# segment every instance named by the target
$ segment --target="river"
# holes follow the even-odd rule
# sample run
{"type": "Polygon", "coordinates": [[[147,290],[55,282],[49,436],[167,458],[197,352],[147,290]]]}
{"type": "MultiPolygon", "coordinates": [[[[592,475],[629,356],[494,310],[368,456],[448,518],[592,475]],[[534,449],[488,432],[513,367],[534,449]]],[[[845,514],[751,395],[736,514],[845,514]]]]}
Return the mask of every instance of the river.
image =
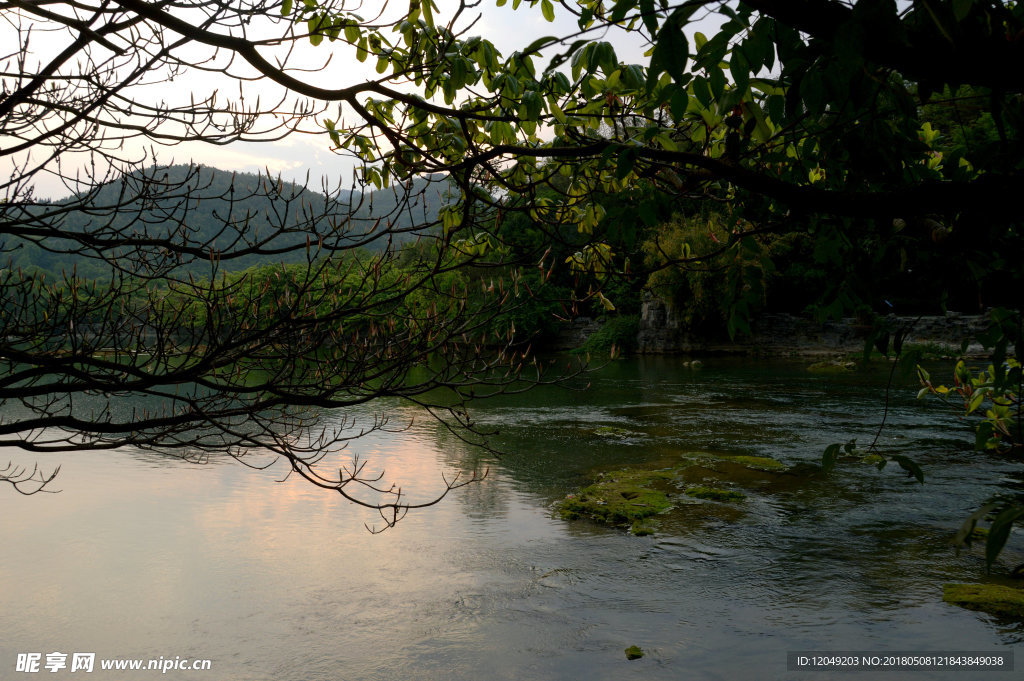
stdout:
{"type": "MultiPolygon", "coordinates": [[[[984,579],[981,547],[956,554],[948,542],[963,518],[989,494],[1021,487],[1019,466],[997,455],[971,452],[969,431],[939,402],[915,400],[912,386],[896,389],[879,445],[884,452],[911,455],[926,471],[923,486],[892,463],[884,469],[846,461],[825,477],[812,469],[830,442],[871,442],[881,418],[885,371],[836,376],[806,373],[800,364],[713,360],[697,371],[668,358],[614,362],[590,376],[586,392],[547,387],[482,403],[472,411],[480,425],[501,429],[492,442],[505,453],[498,459],[469,448],[411,407],[390,406],[391,423],[408,429],[363,437],[350,447],[417,500],[438,492],[444,476],[489,466],[488,476],[375,536],[363,529],[374,518],[335,496],[283,476],[282,466],[258,472],[218,457],[199,465],[164,456],[124,450],[10,458],[61,466],[57,493],[22,497],[0,488],[0,678],[33,678],[14,671],[17,653],[94,652],[98,658],[210,659],[207,671],[95,672],[84,679],[176,678],[209,681],[424,681],[684,679],[849,679],[850,673],[788,671],[789,651],[1014,651],[1024,666],[1024,626],[942,603],[942,583],[984,579]],[[663,465],[690,451],[771,456],[795,468],[754,489],[741,504],[705,504],[666,520],[654,536],[636,537],[618,529],[556,518],[552,504],[605,470],[628,465],[663,465]],[[629,662],[622,651],[635,644],[645,657],[629,662]]],[[[968,672],[913,672],[913,679],[974,679],[968,672]]],[[[999,568],[1024,561],[1018,535],[999,568]]],[[[907,678],[908,672],[860,672],[856,680],[907,678]]],[[[44,678],[76,678],[69,670],[44,671],[44,678]]]]}

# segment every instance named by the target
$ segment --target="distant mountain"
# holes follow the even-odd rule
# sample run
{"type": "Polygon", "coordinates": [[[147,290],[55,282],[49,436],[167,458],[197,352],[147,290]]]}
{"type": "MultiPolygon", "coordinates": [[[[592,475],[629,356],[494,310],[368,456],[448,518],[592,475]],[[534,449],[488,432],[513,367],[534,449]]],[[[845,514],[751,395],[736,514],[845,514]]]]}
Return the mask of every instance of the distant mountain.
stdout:
{"type": "MultiPolygon", "coordinates": [[[[202,254],[184,261],[163,262],[199,276],[210,272],[209,249],[223,253],[245,249],[254,251],[236,258],[220,259],[220,271],[235,271],[262,264],[305,262],[307,242],[361,247],[373,250],[395,249],[416,238],[436,219],[439,209],[445,204],[449,185],[443,178],[420,179],[400,188],[361,193],[344,190],[323,194],[297,184],[261,175],[229,172],[214,168],[174,165],[126,175],[91,192],[33,208],[35,216],[82,204],[54,221],[62,231],[84,233],[108,239],[126,236],[173,240],[196,248],[202,254]]],[[[69,239],[50,239],[35,243],[9,236],[1,248],[17,267],[41,269],[56,276],[75,268],[80,276],[99,279],[109,276],[110,267],[69,239]]],[[[155,245],[149,258],[169,257],[155,245]]],[[[131,258],[132,251],[115,252],[115,257],[131,258]]]]}

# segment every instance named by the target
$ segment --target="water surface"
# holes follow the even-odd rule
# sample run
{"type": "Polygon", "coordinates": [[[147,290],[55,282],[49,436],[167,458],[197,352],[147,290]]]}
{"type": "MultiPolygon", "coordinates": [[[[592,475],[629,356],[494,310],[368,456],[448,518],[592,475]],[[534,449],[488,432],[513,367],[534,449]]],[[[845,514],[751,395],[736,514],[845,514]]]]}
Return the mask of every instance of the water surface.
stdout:
{"type": "MultiPolygon", "coordinates": [[[[884,451],[911,456],[925,467],[925,486],[895,468],[844,462],[831,476],[813,475],[813,465],[831,441],[871,442],[881,417],[883,373],[834,377],[808,374],[798,365],[710,361],[698,372],[669,359],[616,362],[590,377],[594,388],[585,392],[546,388],[481,404],[473,412],[480,424],[501,430],[492,442],[505,452],[498,461],[466,446],[412,408],[390,405],[392,424],[412,423],[403,433],[377,433],[350,447],[415,498],[429,499],[453,475],[489,466],[485,481],[458,490],[439,505],[411,515],[387,533],[371,536],[362,525],[375,517],[294,478],[280,483],[283,467],[253,472],[228,459],[196,465],[163,456],[127,451],[62,454],[39,459],[45,467],[61,463],[60,493],[24,498],[3,491],[0,570],[0,678],[12,678],[17,652],[96,652],[99,657],[212,659],[212,670],[164,676],[225,681],[567,679],[849,679],[849,674],[787,672],[787,650],[933,651],[1014,649],[1024,666],[1024,627],[941,603],[941,583],[983,579],[981,549],[956,555],[948,543],[961,519],[988,495],[1020,486],[1018,467],[998,456],[970,451],[964,426],[938,404],[917,402],[912,388],[896,390],[880,444],[884,451]],[[793,474],[749,479],[750,497],[739,506],[707,505],[700,512],[673,514],[654,537],[637,538],[613,528],[556,519],[551,504],[604,470],[627,465],[665,465],[694,450],[775,457],[796,468],[793,474]],[[645,658],[629,663],[622,651],[633,644],[644,648],[645,658]]],[[[967,679],[963,672],[915,672],[913,679],[967,679]]],[[[109,678],[158,678],[159,672],[109,672],[109,678]]],[[[1024,560],[1018,539],[1000,569],[1024,560]]],[[[907,673],[864,673],[858,679],[906,678],[907,673]]]]}

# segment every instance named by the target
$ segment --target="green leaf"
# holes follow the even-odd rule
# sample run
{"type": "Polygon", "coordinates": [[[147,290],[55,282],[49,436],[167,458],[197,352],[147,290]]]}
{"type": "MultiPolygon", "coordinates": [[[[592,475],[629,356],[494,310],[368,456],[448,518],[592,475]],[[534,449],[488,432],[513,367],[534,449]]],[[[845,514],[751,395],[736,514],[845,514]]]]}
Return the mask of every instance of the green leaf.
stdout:
{"type": "Polygon", "coordinates": [[[800,83],[800,95],[808,112],[813,114],[820,113],[824,110],[825,94],[825,88],[822,79],[821,74],[816,71],[810,71],[804,77],[800,83]]]}
{"type": "Polygon", "coordinates": [[[831,471],[834,467],[839,455],[841,447],[840,443],[835,443],[828,446],[823,453],[822,462],[822,469],[826,472],[831,471]]]}
{"type": "Polygon", "coordinates": [[[293,7],[293,0],[284,0],[282,4],[281,11],[281,15],[287,17],[292,13],[293,7]]]}
{"type": "Polygon", "coordinates": [[[601,41],[594,44],[591,55],[588,71],[594,72],[599,66],[607,77],[617,70],[618,60],[613,47],[608,41],[601,41]]]}
{"type": "Polygon", "coordinates": [[[307,20],[307,31],[308,29],[310,43],[314,46],[318,46],[323,41],[323,35],[318,32],[321,25],[321,18],[318,14],[307,20]]]}
{"type": "Polygon", "coordinates": [[[992,422],[988,421],[983,421],[978,426],[976,430],[975,443],[975,449],[979,451],[984,451],[988,448],[988,444],[994,435],[994,426],[992,422]]]}
{"type": "Polygon", "coordinates": [[[637,157],[638,149],[626,146],[618,155],[616,170],[615,175],[617,179],[621,180],[631,173],[634,167],[637,157]]]}
{"type": "Polygon", "coordinates": [[[705,108],[709,107],[712,99],[712,93],[708,82],[703,76],[697,76],[693,79],[692,90],[693,94],[697,99],[701,106],[705,108]]]}
{"type": "Polygon", "coordinates": [[[891,459],[897,462],[897,463],[920,483],[924,484],[924,478],[923,471],[917,463],[908,457],[901,455],[892,455],[891,459]]]}
{"type": "Polygon", "coordinates": [[[731,57],[730,64],[730,71],[734,81],[736,88],[742,92],[745,92],[749,86],[750,68],[748,61],[741,51],[734,51],[731,57]]]}
{"type": "Polygon", "coordinates": [[[751,68],[752,72],[760,70],[763,66],[770,68],[774,65],[774,44],[772,39],[774,22],[770,18],[762,17],[754,25],[748,33],[746,38],[740,46],[751,68]]]}
{"type": "Polygon", "coordinates": [[[1024,507],[1017,505],[1013,505],[999,513],[991,524],[986,544],[986,568],[990,569],[1005,545],[1012,529],[1013,523],[1024,516],[1024,507]]]}
{"type": "Polygon", "coordinates": [[[636,4],[635,0],[618,0],[613,7],[610,14],[610,22],[617,23],[623,20],[630,9],[634,8],[636,4]]]}
{"type": "Polygon", "coordinates": [[[716,66],[709,69],[709,81],[712,94],[715,99],[720,99],[724,91],[726,83],[726,79],[724,73],[721,68],[716,66]]]}
{"type": "Polygon", "coordinates": [[[677,82],[681,82],[686,68],[689,50],[689,43],[681,28],[671,23],[666,23],[659,32],[651,58],[648,76],[648,90],[652,89],[652,78],[655,83],[662,72],[666,72],[677,82]]]}
{"type": "Polygon", "coordinates": [[[522,51],[522,53],[528,55],[536,52],[548,45],[556,43],[559,39],[555,36],[545,36],[534,41],[522,51]]]}
{"type": "Polygon", "coordinates": [[[543,106],[543,99],[536,91],[528,91],[522,95],[520,111],[524,114],[522,117],[528,120],[534,121],[539,119],[543,106]]]}
{"type": "Polygon", "coordinates": [[[777,126],[785,117],[785,107],[786,103],[785,96],[780,94],[774,94],[767,97],[768,114],[771,121],[777,126]]]}
{"type": "Polygon", "coordinates": [[[644,73],[642,67],[635,65],[626,65],[621,69],[622,77],[622,84],[631,90],[638,90],[644,86],[644,73]]]}
{"type": "Polygon", "coordinates": [[[963,20],[969,13],[974,3],[974,0],[952,0],[952,5],[954,17],[958,22],[963,20]]]}
{"type": "Polygon", "coordinates": [[[555,17],[553,3],[549,0],[542,0],[541,5],[542,13],[545,19],[549,22],[553,22],[555,17]]]}
{"type": "Polygon", "coordinates": [[[971,545],[971,537],[978,522],[983,519],[994,509],[996,508],[996,504],[987,504],[974,512],[964,521],[956,535],[954,536],[953,543],[959,553],[960,547],[971,545]]]}
{"type": "Polygon", "coordinates": [[[686,90],[680,87],[673,92],[670,99],[670,108],[674,121],[678,123],[682,121],[686,113],[689,102],[689,96],[686,90]]]}
{"type": "Polygon", "coordinates": [[[658,28],[658,20],[655,13],[654,0],[640,0],[639,6],[643,22],[651,37],[656,35],[658,28]]]}
{"type": "Polygon", "coordinates": [[[650,201],[642,201],[638,207],[639,216],[646,226],[651,227],[656,226],[659,222],[655,205],[650,201]]]}
{"type": "Polygon", "coordinates": [[[966,412],[968,414],[972,413],[978,409],[984,401],[986,393],[980,390],[979,389],[971,398],[968,404],[966,412]]]}

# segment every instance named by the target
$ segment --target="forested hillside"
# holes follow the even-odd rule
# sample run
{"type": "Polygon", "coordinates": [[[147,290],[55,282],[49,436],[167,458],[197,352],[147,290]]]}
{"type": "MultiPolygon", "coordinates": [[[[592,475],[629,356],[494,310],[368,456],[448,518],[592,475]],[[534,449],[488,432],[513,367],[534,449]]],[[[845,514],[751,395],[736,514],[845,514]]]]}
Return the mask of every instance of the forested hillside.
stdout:
{"type": "MultiPolygon", "coordinates": [[[[311,239],[316,246],[326,229],[335,235],[334,247],[349,245],[375,251],[395,249],[428,231],[445,199],[447,184],[421,180],[410,185],[363,192],[325,187],[323,191],[264,175],[231,172],[205,167],[177,165],[165,167],[152,167],[104,184],[87,195],[71,196],[42,207],[51,210],[87,202],[88,210],[67,211],[62,227],[69,232],[95,234],[108,242],[128,236],[176,237],[198,244],[214,244],[215,252],[181,260],[179,272],[202,276],[211,272],[211,258],[217,261],[218,271],[237,271],[264,264],[304,262],[309,256],[305,249],[288,250],[311,239]],[[250,252],[222,261],[217,253],[242,249],[250,252]]],[[[101,259],[91,249],[63,240],[8,237],[1,247],[15,267],[42,270],[55,277],[74,272],[80,277],[99,280],[110,276],[109,261],[118,259],[117,250],[101,259]]]]}

